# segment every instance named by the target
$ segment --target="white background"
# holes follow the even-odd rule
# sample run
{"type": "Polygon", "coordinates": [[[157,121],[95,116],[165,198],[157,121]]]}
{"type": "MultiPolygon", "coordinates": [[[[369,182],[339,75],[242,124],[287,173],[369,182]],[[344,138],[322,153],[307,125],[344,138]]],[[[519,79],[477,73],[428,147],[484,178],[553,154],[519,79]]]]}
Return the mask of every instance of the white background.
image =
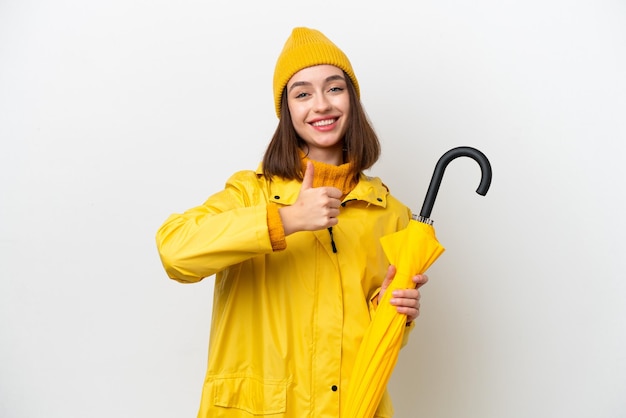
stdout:
{"type": "Polygon", "coordinates": [[[320,29],[349,54],[361,84],[362,100],[383,143],[383,156],[369,174],[381,176],[394,194],[418,212],[437,159],[452,146],[469,145],[484,151],[493,166],[493,183],[486,198],[474,193],[481,174],[471,158],[456,159],[448,168],[431,216],[446,251],[429,271],[430,281],[423,291],[422,314],[408,346],[403,350],[390,385],[398,417],[461,418],[626,418],[625,166],[626,142],[626,4],[623,0],[329,1],[141,1],[1,0],[0,17],[0,416],[4,418],[175,418],[195,416],[205,369],[213,278],[187,286],[166,279],[154,243],[155,232],[168,215],[202,203],[237,169],[255,169],[276,125],[271,87],[274,62],[294,25],[320,29]]]}

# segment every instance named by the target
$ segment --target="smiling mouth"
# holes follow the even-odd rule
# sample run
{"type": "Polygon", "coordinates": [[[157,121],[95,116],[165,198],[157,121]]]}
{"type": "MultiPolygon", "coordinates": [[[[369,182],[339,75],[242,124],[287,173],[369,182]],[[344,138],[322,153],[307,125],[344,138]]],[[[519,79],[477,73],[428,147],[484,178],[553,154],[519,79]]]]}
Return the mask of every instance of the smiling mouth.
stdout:
{"type": "Polygon", "coordinates": [[[332,124],[336,122],[337,120],[335,117],[334,119],[330,119],[322,120],[311,123],[312,126],[316,127],[327,126],[332,124]]]}

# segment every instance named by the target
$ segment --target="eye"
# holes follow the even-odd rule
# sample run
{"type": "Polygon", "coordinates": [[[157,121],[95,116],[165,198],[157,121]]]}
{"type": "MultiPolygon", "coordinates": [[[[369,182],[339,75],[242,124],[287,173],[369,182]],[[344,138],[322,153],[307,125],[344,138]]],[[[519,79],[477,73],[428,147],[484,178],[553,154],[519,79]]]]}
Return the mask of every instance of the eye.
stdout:
{"type": "Polygon", "coordinates": [[[304,98],[309,94],[305,92],[301,92],[294,96],[297,99],[304,98]]]}
{"type": "Polygon", "coordinates": [[[331,92],[341,92],[345,89],[344,88],[336,86],[337,87],[332,87],[328,90],[331,92]]]}

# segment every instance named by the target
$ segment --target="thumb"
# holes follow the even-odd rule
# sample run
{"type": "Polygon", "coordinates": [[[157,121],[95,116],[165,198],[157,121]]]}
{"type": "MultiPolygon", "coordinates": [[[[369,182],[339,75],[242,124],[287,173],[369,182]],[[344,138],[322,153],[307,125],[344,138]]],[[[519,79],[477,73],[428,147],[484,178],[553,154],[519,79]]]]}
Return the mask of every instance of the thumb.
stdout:
{"type": "Polygon", "coordinates": [[[314,169],[313,165],[311,161],[307,161],[307,166],[305,171],[301,188],[301,190],[313,188],[314,169]]]}
{"type": "Polygon", "coordinates": [[[387,272],[386,276],[383,281],[381,285],[381,288],[379,294],[379,302],[381,301],[385,292],[389,286],[391,284],[396,273],[396,269],[394,265],[390,265],[387,272]]]}

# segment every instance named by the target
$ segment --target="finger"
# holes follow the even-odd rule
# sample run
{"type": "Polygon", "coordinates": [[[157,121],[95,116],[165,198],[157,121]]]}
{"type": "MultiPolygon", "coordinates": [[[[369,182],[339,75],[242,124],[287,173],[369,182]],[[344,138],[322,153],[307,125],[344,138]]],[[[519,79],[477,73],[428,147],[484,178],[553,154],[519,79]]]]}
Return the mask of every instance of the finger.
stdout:
{"type": "Polygon", "coordinates": [[[411,298],[392,298],[390,301],[391,304],[395,306],[398,313],[404,314],[408,316],[409,322],[414,319],[419,315],[421,304],[419,299],[411,298]]]}
{"type": "Polygon", "coordinates": [[[338,206],[341,203],[339,199],[340,199],[343,194],[341,190],[337,188],[333,187],[328,187],[326,188],[327,192],[327,195],[335,200],[338,206]]]}
{"type": "Polygon", "coordinates": [[[410,320],[415,319],[419,314],[419,306],[417,307],[401,306],[396,306],[396,311],[399,313],[407,315],[408,319],[410,319],[406,322],[410,322],[410,320]]]}
{"type": "Polygon", "coordinates": [[[420,289],[419,288],[427,283],[429,279],[427,275],[423,274],[421,275],[417,275],[412,278],[414,279],[412,279],[416,286],[415,287],[416,289],[420,289]]]}
{"type": "Polygon", "coordinates": [[[414,321],[419,317],[420,313],[420,312],[419,308],[412,310],[412,312],[408,314],[407,315],[407,323],[410,323],[414,321]]]}
{"type": "Polygon", "coordinates": [[[308,161],[303,180],[301,188],[301,190],[304,190],[309,189],[313,187],[314,169],[314,167],[311,161],[308,161]]]}
{"type": "Polygon", "coordinates": [[[421,299],[421,295],[419,291],[415,289],[397,289],[393,291],[394,304],[398,305],[413,306],[415,305],[415,301],[419,301],[421,299]]]}
{"type": "Polygon", "coordinates": [[[381,289],[379,295],[379,301],[382,300],[383,295],[391,283],[396,273],[396,267],[392,265],[391,264],[388,268],[387,273],[381,285],[381,289]]]}
{"type": "Polygon", "coordinates": [[[419,304],[416,306],[398,305],[394,305],[396,309],[397,313],[406,315],[408,317],[407,318],[406,322],[410,322],[417,318],[419,315],[420,309],[419,304]]]}
{"type": "Polygon", "coordinates": [[[382,293],[388,288],[392,281],[395,274],[395,269],[393,266],[389,266],[386,277],[384,279],[381,286],[381,293],[382,293]]]}

